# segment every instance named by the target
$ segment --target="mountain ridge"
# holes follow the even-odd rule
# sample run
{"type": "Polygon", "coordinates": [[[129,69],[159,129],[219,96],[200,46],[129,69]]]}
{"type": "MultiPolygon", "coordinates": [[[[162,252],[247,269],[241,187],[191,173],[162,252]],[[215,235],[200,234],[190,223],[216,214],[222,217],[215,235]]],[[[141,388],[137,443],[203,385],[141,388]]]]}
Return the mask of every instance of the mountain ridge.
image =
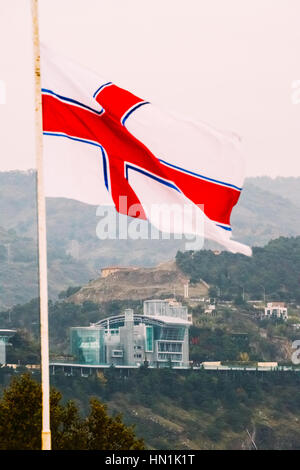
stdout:
{"type": "MultiPolygon", "coordinates": [[[[56,299],[59,292],[71,286],[82,285],[98,276],[102,267],[109,265],[123,265],[152,266],[175,257],[176,253],[185,249],[185,241],[172,238],[168,240],[98,240],[96,232],[100,218],[96,214],[96,208],[80,202],[62,198],[47,199],[47,230],[49,274],[49,294],[51,299],[56,299]]],[[[22,172],[0,172],[0,230],[0,308],[8,307],[16,303],[23,303],[36,296],[37,291],[36,194],[35,196],[36,176],[34,170],[22,172]]],[[[233,238],[250,245],[262,246],[270,240],[282,236],[296,236],[300,234],[300,206],[279,194],[262,189],[254,184],[256,180],[251,178],[246,182],[239,201],[232,213],[233,238]]],[[[213,242],[205,241],[204,248],[219,248],[213,242]]],[[[275,179],[270,185],[278,189],[275,179]]],[[[294,185],[300,184],[300,178],[296,178],[294,185]]]]}

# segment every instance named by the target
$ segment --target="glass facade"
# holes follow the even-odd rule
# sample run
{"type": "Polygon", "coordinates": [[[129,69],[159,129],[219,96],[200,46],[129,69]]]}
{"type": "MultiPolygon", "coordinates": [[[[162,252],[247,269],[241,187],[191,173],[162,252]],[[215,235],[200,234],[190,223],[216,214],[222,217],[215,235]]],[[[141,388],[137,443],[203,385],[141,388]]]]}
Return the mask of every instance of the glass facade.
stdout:
{"type": "Polygon", "coordinates": [[[76,361],[83,364],[90,364],[92,365],[103,364],[106,362],[105,357],[105,342],[104,337],[105,335],[104,328],[86,328],[71,328],[71,353],[75,358],[76,361]]]}
{"type": "Polygon", "coordinates": [[[149,316],[154,316],[158,317],[163,316],[179,318],[186,320],[188,315],[188,310],[186,306],[182,306],[179,302],[171,302],[167,300],[150,300],[144,302],[144,315],[149,316]]]}
{"type": "Polygon", "coordinates": [[[151,326],[146,326],[146,339],[145,352],[153,352],[153,327],[151,326]]]}
{"type": "Polygon", "coordinates": [[[182,343],[173,342],[159,341],[158,344],[158,351],[161,352],[172,352],[181,353],[182,351],[182,343]]]}
{"type": "Polygon", "coordinates": [[[155,316],[166,316],[166,314],[167,302],[159,300],[155,301],[150,300],[152,301],[145,301],[144,304],[144,315],[155,316]]]}
{"type": "Polygon", "coordinates": [[[154,327],[155,334],[154,337],[155,340],[165,340],[180,341],[184,341],[185,329],[185,327],[179,327],[167,326],[165,327],[154,327]]]}
{"type": "Polygon", "coordinates": [[[183,343],[181,342],[176,342],[158,341],[157,346],[158,352],[157,350],[157,355],[158,361],[167,361],[178,362],[178,363],[182,362],[182,347],[183,343]]]}

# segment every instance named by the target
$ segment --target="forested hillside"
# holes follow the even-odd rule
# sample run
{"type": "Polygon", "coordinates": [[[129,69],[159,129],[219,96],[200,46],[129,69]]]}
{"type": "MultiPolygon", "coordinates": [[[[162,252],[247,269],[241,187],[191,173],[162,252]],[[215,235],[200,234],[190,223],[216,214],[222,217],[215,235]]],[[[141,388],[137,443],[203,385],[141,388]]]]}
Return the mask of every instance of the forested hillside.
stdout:
{"type": "Polygon", "coordinates": [[[179,268],[190,277],[191,282],[195,282],[202,278],[209,284],[220,289],[219,295],[223,298],[231,299],[241,295],[244,288],[247,298],[258,299],[265,295],[274,300],[290,301],[294,300],[300,303],[300,236],[288,238],[281,237],[271,241],[264,247],[253,247],[253,257],[246,257],[242,255],[223,252],[217,255],[212,251],[208,250],[181,252],[177,252],[176,261],[179,268]]]}
{"type": "MultiPolygon", "coordinates": [[[[200,450],[236,450],[254,449],[248,434],[253,437],[259,450],[275,449],[300,450],[299,412],[300,396],[300,377],[298,372],[281,374],[276,372],[255,374],[227,374],[205,371],[158,369],[141,368],[130,372],[110,369],[103,373],[86,378],[78,376],[64,376],[61,372],[51,376],[51,384],[62,392],[64,401],[69,399],[76,400],[84,417],[89,414],[89,398],[96,397],[108,405],[109,414],[122,413],[124,421],[127,425],[135,424],[135,434],[144,439],[147,449],[200,450]]],[[[11,372],[2,368],[0,372],[0,390],[8,383],[11,372]]]]}

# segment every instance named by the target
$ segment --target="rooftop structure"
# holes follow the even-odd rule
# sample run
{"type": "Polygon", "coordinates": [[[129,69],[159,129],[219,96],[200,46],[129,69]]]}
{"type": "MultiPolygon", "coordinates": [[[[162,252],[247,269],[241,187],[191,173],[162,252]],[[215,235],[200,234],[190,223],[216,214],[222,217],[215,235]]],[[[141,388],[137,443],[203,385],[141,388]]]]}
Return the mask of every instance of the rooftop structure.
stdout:
{"type": "Polygon", "coordinates": [[[108,266],[106,267],[101,269],[101,277],[104,278],[116,272],[123,271],[129,271],[139,269],[136,267],[131,267],[113,266],[108,266]]]}
{"type": "Polygon", "coordinates": [[[71,327],[71,353],[77,362],[82,364],[99,365],[115,365],[134,366],[146,363],[151,366],[163,367],[171,364],[178,367],[186,367],[189,363],[189,347],[188,334],[189,328],[192,323],[192,316],[188,313],[187,308],[174,300],[149,300],[144,302],[143,314],[135,314],[132,309],[126,309],[124,313],[104,319],[87,327],[71,327]]]}

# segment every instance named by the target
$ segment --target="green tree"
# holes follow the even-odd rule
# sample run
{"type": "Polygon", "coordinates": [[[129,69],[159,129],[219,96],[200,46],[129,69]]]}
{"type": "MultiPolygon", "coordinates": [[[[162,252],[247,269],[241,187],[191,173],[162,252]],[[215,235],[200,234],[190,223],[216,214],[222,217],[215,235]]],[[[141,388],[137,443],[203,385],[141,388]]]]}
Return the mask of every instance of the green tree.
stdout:
{"type": "Polygon", "coordinates": [[[30,379],[29,375],[25,375],[18,379],[13,380],[10,387],[4,390],[3,398],[0,402],[0,450],[18,450],[41,449],[41,389],[38,383],[30,379]]]}
{"type": "Polygon", "coordinates": [[[72,287],[67,287],[69,288],[65,290],[60,292],[58,295],[59,300],[60,299],[64,299],[69,297],[77,292],[81,289],[81,286],[70,286],[72,287]]]}
{"type": "MultiPolygon", "coordinates": [[[[61,404],[62,394],[52,387],[50,397],[50,415],[52,435],[52,449],[57,450],[123,450],[144,449],[144,443],[142,439],[137,439],[131,426],[127,427],[122,421],[121,414],[111,418],[107,413],[107,408],[94,397],[90,402],[90,413],[86,418],[82,418],[77,407],[73,401],[69,401],[65,404],[61,404]]],[[[13,379],[9,387],[5,389],[0,404],[0,450],[41,450],[41,402],[42,396],[40,384],[31,378],[30,374],[24,374],[19,377],[13,379]]]]}
{"type": "Polygon", "coordinates": [[[107,413],[107,407],[94,398],[90,400],[91,412],[87,419],[87,426],[90,437],[91,436],[88,442],[88,449],[93,450],[144,450],[144,444],[142,439],[136,439],[134,434],[133,427],[127,427],[122,421],[122,416],[119,414],[112,418],[107,413]]]}

